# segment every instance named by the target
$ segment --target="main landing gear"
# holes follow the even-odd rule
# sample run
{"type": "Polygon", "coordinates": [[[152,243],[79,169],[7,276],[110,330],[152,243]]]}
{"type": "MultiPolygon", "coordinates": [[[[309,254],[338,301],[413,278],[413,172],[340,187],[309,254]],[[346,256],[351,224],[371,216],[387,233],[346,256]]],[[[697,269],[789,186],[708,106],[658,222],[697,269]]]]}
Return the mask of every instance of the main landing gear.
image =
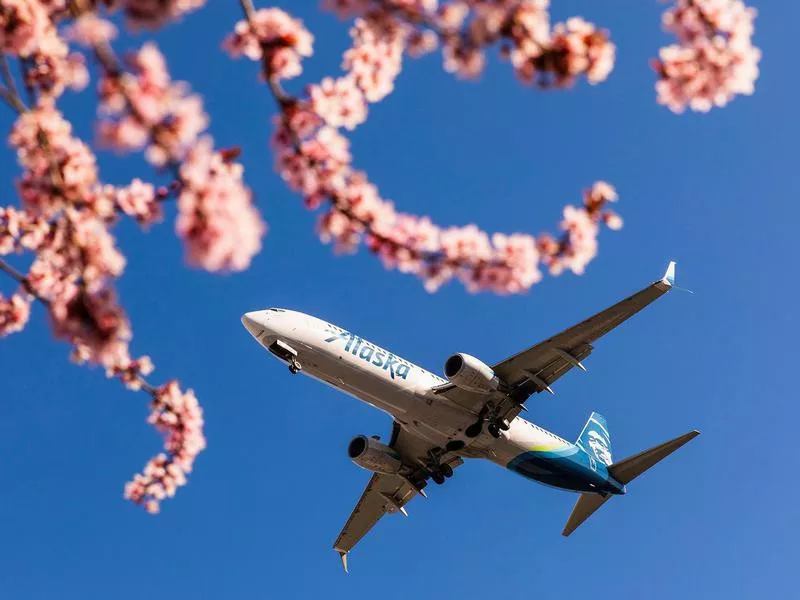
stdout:
{"type": "MultiPolygon", "coordinates": [[[[487,430],[494,438],[499,438],[501,434],[500,431],[508,431],[510,427],[509,422],[505,419],[497,419],[488,421],[487,430]]],[[[465,433],[466,436],[472,438],[479,436],[483,429],[484,421],[488,420],[481,416],[476,422],[466,428],[465,433]]]]}
{"type": "MultiPolygon", "coordinates": [[[[453,475],[453,468],[448,464],[440,462],[442,457],[446,452],[451,451],[451,446],[457,445],[460,441],[448,442],[447,449],[437,448],[433,448],[428,451],[429,460],[428,463],[428,470],[433,481],[438,485],[442,484],[453,475]]],[[[459,448],[463,448],[463,441],[459,448]]]]}

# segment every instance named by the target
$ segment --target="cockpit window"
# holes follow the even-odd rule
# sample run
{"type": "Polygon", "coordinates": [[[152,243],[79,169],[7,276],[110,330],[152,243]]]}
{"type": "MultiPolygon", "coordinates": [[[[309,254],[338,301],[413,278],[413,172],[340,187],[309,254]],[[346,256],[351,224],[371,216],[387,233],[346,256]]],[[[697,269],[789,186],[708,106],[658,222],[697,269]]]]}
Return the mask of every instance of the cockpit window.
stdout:
{"type": "Polygon", "coordinates": [[[283,309],[275,308],[270,308],[266,310],[268,311],[277,312],[287,312],[283,309]]]}

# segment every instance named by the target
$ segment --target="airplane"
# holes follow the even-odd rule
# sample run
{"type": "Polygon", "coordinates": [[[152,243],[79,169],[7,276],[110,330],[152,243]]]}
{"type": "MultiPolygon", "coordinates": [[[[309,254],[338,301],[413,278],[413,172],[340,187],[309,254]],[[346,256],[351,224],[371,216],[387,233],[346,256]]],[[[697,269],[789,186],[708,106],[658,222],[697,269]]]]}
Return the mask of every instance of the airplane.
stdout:
{"type": "Polygon", "coordinates": [[[582,361],[593,352],[593,343],[673,288],[676,268],[673,260],[661,279],[635,294],[548,339],[491,366],[466,353],[455,353],[444,361],[444,379],[340,327],[307,314],[277,307],[245,313],[240,320],[251,335],[294,373],[304,373],[391,415],[394,424],[388,446],[377,436],[356,435],[346,448],[351,461],[373,474],[353,511],[333,545],[348,572],[348,554],[386,513],[408,515],[405,506],[417,494],[427,497],[425,490],[429,480],[442,485],[467,458],[483,458],[540,483],[580,494],[561,534],[568,536],[611,497],[626,494],[626,485],[699,434],[697,429],[618,462],[612,459],[609,427],[601,414],[593,412],[574,444],[520,417],[530,396],[543,392],[554,394],[552,384],[573,367],[585,371],[582,361]]]}

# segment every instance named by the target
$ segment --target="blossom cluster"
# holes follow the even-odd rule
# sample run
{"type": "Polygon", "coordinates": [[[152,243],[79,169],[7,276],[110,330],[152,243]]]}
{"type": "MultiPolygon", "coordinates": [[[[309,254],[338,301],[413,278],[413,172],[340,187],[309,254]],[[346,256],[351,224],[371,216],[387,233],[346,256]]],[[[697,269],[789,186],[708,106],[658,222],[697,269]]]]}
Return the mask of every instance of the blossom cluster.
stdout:
{"type": "Polygon", "coordinates": [[[1,0],[0,5],[0,52],[14,58],[22,59],[23,76],[25,85],[48,97],[59,97],[67,86],[77,90],[86,87],[89,77],[82,55],[78,53],[70,53],[67,44],[59,34],[52,17],[64,10],[66,2],[57,0],[46,2],[39,0],[1,0]]]}
{"type": "Polygon", "coordinates": [[[23,174],[17,184],[24,211],[10,207],[3,209],[0,231],[0,247],[4,253],[30,251],[35,255],[26,279],[28,291],[47,304],[55,335],[69,342],[76,350],[76,358],[103,365],[108,369],[131,362],[127,349],[131,329],[113,290],[113,280],[123,272],[125,261],[108,228],[115,215],[115,199],[123,190],[99,183],[95,157],[87,145],[72,135],[71,126],[49,100],[44,99],[36,107],[19,115],[8,139],[16,151],[23,174]]]}
{"type": "Polygon", "coordinates": [[[225,40],[224,47],[233,57],[245,56],[250,59],[263,61],[267,71],[276,79],[289,79],[297,76],[302,72],[301,59],[312,55],[313,37],[299,20],[293,18],[285,12],[276,8],[258,10],[251,18],[239,21],[236,25],[233,33],[225,40]]]}
{"type": "Polygon", "coordinates": [[[724,106],[737,95],[751,95],[754,90],[754,85],[759,73],[760,50],[752,45],[754,21],[757,12],[754,8],[748,7],[740,0],[679,0],[663,16],[664,28],[677,37],[678,43],[662,48],[658,58],[652,62],[659,78],[656,87],[659,102],[675,112],[683,112],[687,107],[694,111],[707,112],[715,106],[724,106]]]}
{"type": "MultiPolygon", "coordinates": [[[[234,162],[232,154],[214,150],[212,137],[201,134],[209,124],[200,96],[188,93],[188,86],[181,82],[172,82],[163,56],[154,44],[149,43],[128,57],[129,70],[122,70],[110,59],[103,60],[104,71],[100,84],[100,112],[107,116],[99,122],[100,143],[122,152],[146,148],[145,156],[154,166],[171,168],[177,174],[176,187],[179,213],[175,229],[185,244],[188,263],[211,271],[236,271],[246,269],[261,247],[261,240],[267,229],[252,200],[252,194],[242,181],[243,166],[234,162]]],[[[160,218],[162,212],[154,201],[153,188],[134,182],[126,192],[118,195],[118,205],[145,226],[160,218]]]]}
{"type": "Polygon", "coordinates": [[[203,431],[203,416],[202,411],[192,390],[182,391],[177,381],[173,380],[153,391],[148,422],[165,436],[165,450],[150,460],[141,474],[136,474],[133,479],[125,485],[124,497],[138,504],[143,505],[149,513],[158,513],[160,501],[175,494],[178,487],[185,485],[187,474],[191,472],[196,456],[207,446],[203,431]]]}
{"type": "Polygon", "coordinates": [[[101,144],[121,152],[140,149],[147,145],[146,157],[152,164],[159,166],[180,161],[187,149],[208,125],[208,118],[204,112],[201,97],[189,93],[185,84],[171,82],[164,57],[154,43],[146,43],[141,49],[128,57],[129,71],[118,71],[106,68],[99,83],[100,113],[107,116],[99,124],[99,140],[101,144]]]}
{"type": "Polygon", "coordinates": [[[501,55],[509,59],[518,78],[525,83],[532,83],[542,87],[569,87],[582,75],[592,84],[605,81],[615,62],[615,47],[605,31],[578,17],[569,18],[565,23],[550,24],[549,0],[454,0],[440,3],[435,0],[327,0],[323,5],[345,18],[359,16],[371,21],[396,23],[392,28],[403,33],[410,54],[417,56],[431,51],[439,44],[442,48],[445,70],[463,78],[477,78],[485,68],[486,48],[500,43],[501,55]]]}
{"type": "Polygon", "coordinates": [[[22,330],[28,321],[30,313],[30,300],[24,292],[17,292],[7,299],[0,293],[0,338],[22,330]]]}
{"type": "Polygon", "coordinates": [[[205,137],[192,147],[180,167],[180,192],[178,198],[178,217],[176,221],[176,230],[179,236],[185,240],[188,263],[211,271],[240,271],[249,267],[252,257],[260,251],[262,238],[266,230],[259,213],[252,203],[250,192],[242,182],[243,167],[231,159],[235,152],[214,152],[212,139],[205,137]]]}

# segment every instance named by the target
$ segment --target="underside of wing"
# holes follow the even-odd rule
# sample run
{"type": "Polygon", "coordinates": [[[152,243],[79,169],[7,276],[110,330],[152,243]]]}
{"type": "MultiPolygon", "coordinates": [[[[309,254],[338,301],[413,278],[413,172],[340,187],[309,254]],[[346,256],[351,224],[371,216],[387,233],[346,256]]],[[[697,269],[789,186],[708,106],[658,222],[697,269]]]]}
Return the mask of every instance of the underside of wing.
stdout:
{"type": "MultiPolygon", "coordinates": [[[[347,570],[347,555],[385,514],[400,513],[407,516],[405,506],[417,493],[426,494],[423,490],[430,475],[425,465],[431,444],[424,440],[407,432],[395,422],[389,446],[396,450],[406,466],[400,474],[388,474],[374,473],[368,483],[357,504],[334,544],[334,548],[341,556],[345,570],[347,570]]],[[[449,465],[451,470],[464,463],[458,456],[453,455],[442,458],[442,463],[449,465]]]]}
{"type": "Polygon", "coordinates": [[[404,506],[417,492],[407,480],[397,475],[387,475],[375,473],[372,477],[353,511],[334,544],[334,548],[342,557],[347,570],[346,555],[371,529],[385,513],[405,512],[404,506]]]}
{"type": "Polygon", "coordinates": [[[533,394],[544,391],[554,393],[551,385],[568,371],[575,367],[586,371],[582,361],[593,352],[592,343],[614,329],[670,290],[674,282],[674,262],[670,264],[664,277],[633,295],[546,340],[494,365],[493,370],[498,377],[511,386],[509,411],[533,394]]]}

